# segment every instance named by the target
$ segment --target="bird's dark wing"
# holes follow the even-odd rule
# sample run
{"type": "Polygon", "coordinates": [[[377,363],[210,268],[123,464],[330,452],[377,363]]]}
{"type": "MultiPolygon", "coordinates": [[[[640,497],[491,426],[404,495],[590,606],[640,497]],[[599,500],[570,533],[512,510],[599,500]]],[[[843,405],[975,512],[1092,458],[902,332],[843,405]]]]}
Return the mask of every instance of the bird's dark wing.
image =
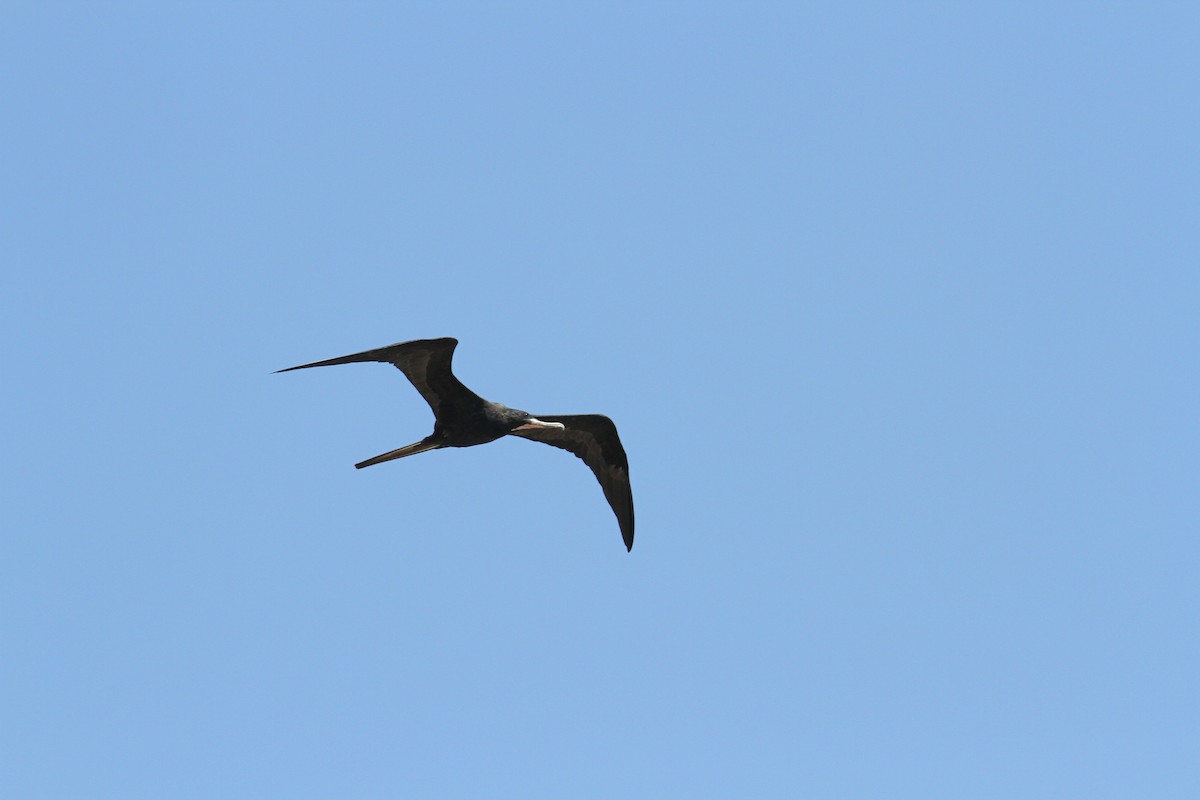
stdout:
{"type": "Polygon", "coordinates": [[[536,419],[546,422],[559,422],[566,427],[562,430],[547,428],[535,428],[513,431],[513,435],[541,442],[569,451],[583,460],[596,476],[617,518],[627,549],[631,550],[634,537],[634,511],[627,458],[615,425],[607,416],[599,415],[540,416],[536,419]]]}
{"type": "Polygon", "coordinates": [[[435,339],[404,342],[345,356],[279,370],[283,372],[305,368],[363,362],[391,363],[402,371],[430,406],[438,420],[446,421],[483,401],[460,382],[451,371],[452,356],[458,343],[454,338],[435,339]]]}

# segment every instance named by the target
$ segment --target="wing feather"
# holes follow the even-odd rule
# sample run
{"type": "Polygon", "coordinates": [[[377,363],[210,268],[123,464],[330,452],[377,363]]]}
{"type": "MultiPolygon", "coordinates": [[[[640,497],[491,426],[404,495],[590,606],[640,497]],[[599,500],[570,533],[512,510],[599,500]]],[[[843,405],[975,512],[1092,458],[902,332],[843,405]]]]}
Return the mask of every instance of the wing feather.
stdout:
{"type": "Polygon", "coordinates": [[[399,368],[430,406],[439,421],[448,422],[482,403],[481,399],[459,381],[452,373],[451,364],[454,351],[458,343],[455,338],[407,341],[349,355],[280,370],[282,372],[313,367],[362,362],[390,363],[399,368]]]}
{"type": "Polygon", "coordinates": [[[513,431],[512,435],[540,442],[566,450],[583,460],[592,471],[603,489],[604,494],[618,521],[626,548],[631,550],[634,537],[634,511],[627,457],[612,419],[602,415],[574,415],[546,416],[538,415],[537,419],[546,422],[560,422],[566,427],[562,430],[541,428],[513,431]]]}

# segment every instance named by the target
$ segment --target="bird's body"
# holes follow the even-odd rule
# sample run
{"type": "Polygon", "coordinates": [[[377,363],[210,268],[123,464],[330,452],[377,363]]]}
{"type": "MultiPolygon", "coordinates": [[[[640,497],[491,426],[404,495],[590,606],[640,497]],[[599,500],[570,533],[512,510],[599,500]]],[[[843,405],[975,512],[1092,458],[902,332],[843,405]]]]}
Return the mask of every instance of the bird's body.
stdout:
{"type": "Polygon", "coordinates": [[[509,434],[512,429],[530,416],[525,412],[515,410],[501,404],[485,401],[481,405],[471,410],[460,419],[439,429],[435,422],[435,434],[441,434],[446,446],[457,447],[466,447],[489,443],[509,434]]]}
{"type": "Polygon", "coordinates": [[[444,338],[412,341],[286,369],[282,372],[314,367],[361,362],[391,363],[401,370],[429,404],[435,415],[434,433],[420,441],[356,464],[360,468],[443,447],[466,447],[489,443],[508,434],[542,442],[572,452],[591,468],[618,520],[626,547],[632,549],[634,530],[634,515],[627,459],[615,426],[609,418],[600,415],[538,416],[483,399],[464,386],[451,372],[451,362],[457,339],[444,338]]]}

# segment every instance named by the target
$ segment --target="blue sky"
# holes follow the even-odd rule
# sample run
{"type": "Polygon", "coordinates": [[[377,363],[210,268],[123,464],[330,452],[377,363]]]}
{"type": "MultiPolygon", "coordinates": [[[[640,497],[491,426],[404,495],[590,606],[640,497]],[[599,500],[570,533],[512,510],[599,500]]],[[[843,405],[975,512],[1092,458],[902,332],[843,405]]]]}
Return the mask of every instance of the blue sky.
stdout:
{"type": "Polygon", "coordinates": [[[18,798],[504,797],[1191,798],[1200,793],[1199,422],[1200,185],[1197,12],[1185,4],[8,4],[0,14],[3,278],[0,284],[3,554],[0,564],[0,796],[18,798]],[[394,369],[363,364],[273,376],[272,370],[407,339],[457,336],[456,373],[481,395],[537,413],[606,413],[617,422],[630,459],[639,533],[630,555],[590,473],[566,453],[513,439],[354,471],[354,462],[422,438],[432,427],[428,407],[394,369]]]}

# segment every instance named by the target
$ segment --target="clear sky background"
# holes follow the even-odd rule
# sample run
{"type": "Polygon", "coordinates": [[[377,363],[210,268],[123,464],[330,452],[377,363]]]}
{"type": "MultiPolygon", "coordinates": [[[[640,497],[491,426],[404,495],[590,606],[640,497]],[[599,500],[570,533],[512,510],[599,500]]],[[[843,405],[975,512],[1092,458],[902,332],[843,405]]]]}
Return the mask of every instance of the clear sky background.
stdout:
{"type": "Polygon", "coordinates": [[[1200,377],[1200,101],[1200,12],[1188,3],[571,4],[6,3],[0,14],[2,555],[0,561],[0,796],[7,798],[796,798],[1192,798],[1200,796],[1200,377]],[[630,459],[639,532],[631,555],[590,472],[564,452],[514,439],[354,471],[356,461],[420,439],[432,429],[428,407],[395,369],[363,364],[273,376],[272,370],[403,340],[457,336],[456,373],[480,395],[537,413],[606,413],[617,422],[630,459]]]}

